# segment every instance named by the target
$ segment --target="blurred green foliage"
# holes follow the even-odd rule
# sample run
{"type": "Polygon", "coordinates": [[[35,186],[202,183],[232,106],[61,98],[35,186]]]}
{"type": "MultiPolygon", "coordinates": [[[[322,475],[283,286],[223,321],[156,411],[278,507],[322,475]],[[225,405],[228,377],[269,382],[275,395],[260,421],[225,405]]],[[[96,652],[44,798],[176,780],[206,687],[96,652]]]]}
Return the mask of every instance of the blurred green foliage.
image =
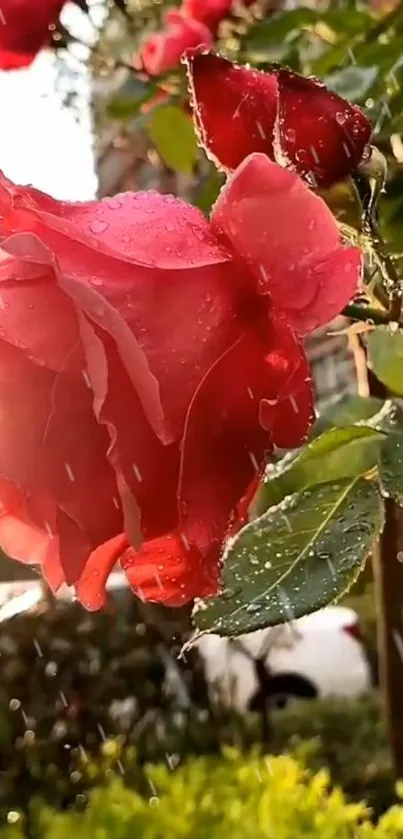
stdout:
{"type": "MultiPolygon", "coordinates": [[[[125,787],[123,781],[115,777],[105,786],[96,787],[91,793],[84,813],[59,813],[33,802],[29,817],[29,836],[33,839],[66,839],[73,834],[79,839],[94,837],[101,839],[131,839],[136,836],[146,839],[184,839],[191,836],[195,839],[217,839],[227,832],[237,839],[350,839],[398,839],[403,833],[403,806],[396,804],[374,824],[364,803],[348,803],[340,789],[329,789],[329,774],[323,770],[312,776],[292,757],[251,754],[247,757],[228,748],[222,757],[193,759],[175,772],[163,765],[148,767],[150,789],[146,797],[125,787]]],[[[1,839],[22,839],[26,836],[23,820],[0,833],[1,839]]]]}

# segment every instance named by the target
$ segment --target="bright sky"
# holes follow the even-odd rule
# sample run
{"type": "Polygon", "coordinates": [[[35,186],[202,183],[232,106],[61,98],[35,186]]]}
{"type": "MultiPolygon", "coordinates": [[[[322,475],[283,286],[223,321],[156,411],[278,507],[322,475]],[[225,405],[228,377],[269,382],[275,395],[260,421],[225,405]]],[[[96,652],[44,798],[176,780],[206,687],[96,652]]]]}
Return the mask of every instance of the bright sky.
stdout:
{"type": "MultiPolygon", "coordinates": [[[[58,71],[56,62],[50,52],[42,52],[29,69],[5,73],[0,71],[0,108],[1,118],[0,141],[0,168],[14,181],[25,184],[30,183],[57,198],[83,200],[94,196],[96,188],[91,142],[89,110],[83,103],[87,97],[88,87],[85,71],[81,73],[80,92],[81,106],[79,111],[63,106],[61,93],[57,91],[57,84],[60,79],[60,62],[58,71]]],[[[77,9],[66,9],[64,23],[76,23],[76,15],[83,17],[77,9]]]]}

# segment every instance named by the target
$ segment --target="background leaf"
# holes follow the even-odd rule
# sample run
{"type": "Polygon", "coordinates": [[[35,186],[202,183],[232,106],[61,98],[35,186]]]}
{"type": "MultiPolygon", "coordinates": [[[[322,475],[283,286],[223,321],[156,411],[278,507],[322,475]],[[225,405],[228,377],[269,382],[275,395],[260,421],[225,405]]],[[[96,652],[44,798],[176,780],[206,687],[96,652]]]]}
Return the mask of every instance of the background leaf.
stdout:
{"type": "Polygon", "coordinates": [[[374,374],[392,393],[400,396],[403,395],[403,334],[401,331],[393,332],[387,327],[378,327],[368,335],[366,340],[368,353],[368,363],[374,374]]]}
{"type": "Polygon", "coordinates": [[[327,86],[343,97],[349,100],[358,101],[363,99],[368,96],[373,84],[377,80],[378,70],[377,66],[371,67],[361,67],[352,65],[330,75],[326,79],[327,86]]]}
{"type": "Polygon", "coordinates": [[[276,61],[290,62],[290,57],[295,41],[300,40],[305,27],[317,23],[318,19],[318,13],[312,9],[302,7],[285,12],[281,12],[270,17],[265,21],[260,21],[247,32],[241,44],[243,59],[257,63],[264,63],[276,61]]]}
{"type": "Polygon", "coordinates": [[[110,101],[107,106],[107,114],[111,119],[118,120],[126,120],[134,117],[139,113],[141,106],[150,100],[158,93],[158,88],[155,83],[149,82],[144,82],[135,77],[130,77],[115,96],[110,101]]]}
{"type": "Polygon", "coordinates": [[[358,395],[352,395],[344,398],[324,411],[316,421],[310,433],[310,438],[312,439],[327,430],[333,427],[341,427],[350,426],[358,422],[362,422],[369,421],[379,413],[384,403],[380,399],[373,397],[362,397],[358,395]]]}
{"type": "Polygon", "coordinates": [[[306,490],[291,497],[246,526],[237,536],[227,552],[223,569],[223,595],[208,599],[197,606],[194,615],[194,623],[200,630],[210,630],[222,635],[236,635],[294,619],[318,609],[341,596],[354,581],[383,526],[383,505],[375,483],[361,478],[350,478],[343,481],[326,484],[306,490]]]}
{"type": "Polygon", "coordinates": [[[155,109],[150,116],[147,126],[148,132],[160,156],[166,165],[177,172],[191,173],[198,157],[198,146],[191,118],[179,107],[172,105],[167,105],[155,109]]]}

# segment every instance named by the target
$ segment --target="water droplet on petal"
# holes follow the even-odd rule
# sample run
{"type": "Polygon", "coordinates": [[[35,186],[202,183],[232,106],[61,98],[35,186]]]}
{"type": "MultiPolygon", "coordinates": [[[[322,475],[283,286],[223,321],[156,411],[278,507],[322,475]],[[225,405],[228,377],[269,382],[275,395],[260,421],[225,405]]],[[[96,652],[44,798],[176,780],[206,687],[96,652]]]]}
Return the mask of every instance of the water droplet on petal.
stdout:
{"type": "Polygon", "coordinates": [[[344,125],[344,122],[345,124],[347,118],[346,113],[342,112],[337,112],[335,116],[336,122],[340,125],[344,125]]]}
{"type": "Polygon", "coordinates": [[[123,203],[120,199],[116,198],[110,198],[112,199],[107,199],[106,202],[105,202],[110,209],[118,209],[122,207],[123,203]]]}
{"type": "Polygon", "coordinates": [[[107,230],[109,226],[110,225],[106,222],[101,220],[95,220],[90,223],[90,229],[92,233],[97,234],[101,234],[107,230]]]}

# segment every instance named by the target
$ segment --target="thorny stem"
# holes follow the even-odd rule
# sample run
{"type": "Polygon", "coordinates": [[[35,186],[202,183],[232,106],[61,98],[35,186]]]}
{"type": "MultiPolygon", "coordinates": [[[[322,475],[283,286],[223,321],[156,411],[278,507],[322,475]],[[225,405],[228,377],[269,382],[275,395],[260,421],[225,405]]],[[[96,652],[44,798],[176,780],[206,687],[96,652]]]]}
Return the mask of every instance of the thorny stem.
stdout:
{"type": "Polygon", "coordinates": [[[362,162],[353,176],[353,182],[362,207],[362,233],[367,239],[381,275],[383,282],[383,286],[388,298],[388,322],[400,322],[402,306],[402,282],[397,272],[396,267],[380,232],[377,215],[377,208],[380,195],[384,187],[387,171],[385,158],[378,149],[372,147],[370,157],[362,162]]]}

